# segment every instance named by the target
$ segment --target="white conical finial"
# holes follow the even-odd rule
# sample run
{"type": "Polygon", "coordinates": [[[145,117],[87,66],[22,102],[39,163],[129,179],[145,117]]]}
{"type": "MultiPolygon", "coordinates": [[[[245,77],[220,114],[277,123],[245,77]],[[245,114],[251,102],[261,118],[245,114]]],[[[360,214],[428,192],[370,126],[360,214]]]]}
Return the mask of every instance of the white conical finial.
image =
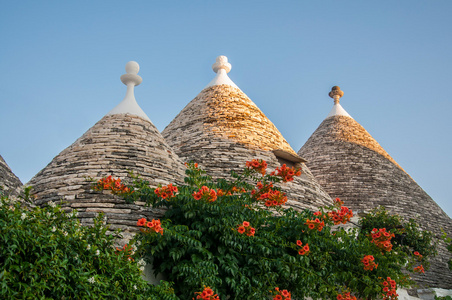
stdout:
{"type": "Polygon", "coordinates": [[[212,66],[213,71],[218,74],[215,77],[205,88],[218,85],[229,85],[238,89],[238,86],[228,77],[227,73],[229,73],[231,69],[232,65],[228,62],[228,58],[225,56],[217,56],[216,61],[212,66]]]}
{"type": "Polygon", "coordinates": [[[123,114],[128,113],[139,116],[149,121],[151,120],[148,117],[139,106],[136,101],[134,94],[134,87],[138,85],[142,82],[142,78],[137,74],[140,68],[138,63],[134,61],[129,61],[125,67],[126,73],[120,77],[121,81],[127,86],[127,91],[125,96],[122,102],[118,104],[115,108],[110,111],[107,115],[123,114]]]}
{"type": "Polygon", "coordinates": [[[339,103],[340,99],[344,94],[344,93],[340,88],[339,86],[333,86],[331,92],[329,92],[329,96],[334,99],[334,104],[333,108],[328,115],[327,118],[334,116],[346,116],[351,118],[351,117],[342,107],[339,103]]]}

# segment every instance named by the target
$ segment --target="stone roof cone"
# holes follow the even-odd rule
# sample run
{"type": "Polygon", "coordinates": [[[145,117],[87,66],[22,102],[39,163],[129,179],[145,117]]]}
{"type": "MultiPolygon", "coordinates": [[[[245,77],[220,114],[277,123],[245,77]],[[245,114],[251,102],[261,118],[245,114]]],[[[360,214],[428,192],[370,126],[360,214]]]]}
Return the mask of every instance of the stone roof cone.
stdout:
{"type": "Polygon", "coordinates": [[[316,181],[304,163],[303,159],[297,155],[275,126],[249,98],[232,81],[227,74],[232,68],[225,56],[219,56],[212,68],[217,75],[175,118],[163,131],[162,134],[168,143],[184,161],[196,161],[211,176],[218,178],[228,176],[231,170],[243,170],[246,161],[256,158],[267,160],[270,168],[277,168],[280,164],[295,165],[302,168],[303,174],[293,182],[284,186],[288,195],[288,205],[298,209],[308,208],[315,209],[323,205],[331,203],[331,199],[316,181]]]}
{"type": "MultiPolygon", "coordinates": [[[[338,197],[349,207],[358,212],[366,212],[380,205],[384,206],[393,214],[398,214],[407,219],[419,217],[418,222],[423,228],[435,233],[437,237],[441,236],[440,228],[444,228],[448,234],[452,235],[452,221],[436,203],[395,161],[361,125],[357,122],[340,106],[339,100],[344,94],[336,85],[328,95],[335,100],[334,107],[325,119],[297,153],[307,159],[308,166],[317,180],[333,198],[338,197]]],[[[439,255],[433,260],[429,271],[423,276],[415,277],[419,284],[424,287],[452,288],[452,273],[448,270],[447,261],[450,254],[445,248],[444,243],[439,243],[439,255]]]]}
{"type": "Polygon", "coordinates": [[[47,166],[31,179],[28,184],[33,186],[33,192],[37,197],[36,204],[41,205],[49,201],[64,201],[63,206],[78,210],[81,222],[89,223],[100,212],[104,212],[111,229],[119,228],[134,231],[137,220],[142,217],[152,217],[162,212],[143,207],[145,203],[127,204],[121,199],[106,192],[102,193],[91,191],[91,183],[85,178],[99,179],[104,176],[110,175],[114,177],[127,178],[130,170],[149,181],[151,186],[155,187],[159,184],[178,183],[183,182],[184,174],[184,167],[182,162],[174,152],[167,144],[157,129],[138,105],[134,96],[134,87],[142,82],[142,78],[137,74],[140,66],[135,62],[129,62],[126,66],[126,74],[121,76],[121,80],[127,87],[126,95],[123,101],[106,115],[70,146],[57,155],[47,166]]]}
{"type": "Polygon", "coordinates": [[[0,190],[3,190],[4,194],[9,195],[16,195],[19,193],[19,189],[22,185],[22,183],[18,177],[14,174],[1,155],[0,156],[0,190]]]}

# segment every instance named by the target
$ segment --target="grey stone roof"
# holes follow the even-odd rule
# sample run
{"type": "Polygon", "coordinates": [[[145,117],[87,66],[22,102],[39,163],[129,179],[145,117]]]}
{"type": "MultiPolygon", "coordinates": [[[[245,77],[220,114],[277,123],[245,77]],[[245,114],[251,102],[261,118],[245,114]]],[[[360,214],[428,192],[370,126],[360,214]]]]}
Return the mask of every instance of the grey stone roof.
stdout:
{"type": "Polygon", "coordinates": [[[1,155],[0,156],[0,185],[3,189],[4,193],[7,195],[17,195],[19,189],[22,185],[21,181],[20,180],[11,170],[1,155]]]}
{"type": "Polygon", "coordinates": [[[275,168],[284,163],[301,167],[303,172],[302,176],[283,186],[283,190],[288,193],[288,199],[287,205],[299,209],[316,209],[320,206],[331,203],[331,199],[314,178],[302,160],[294,151],[273,124],[247,96],[240,89],[224,84],[207,87],[181,111],[162,133],[167,142],[183,160],[188,161],[192,160],[200,164],[209,174],[215,178],[227,177],[231,170],[243,170],[245,162],[255,158],[265,159],[271,168],[275,168]]]}
{"type": "Polygon", "coordinates": [[[42,205],[49,201],[63,202],[63,207],[70,209],[77,209],[82,223],[91,224],[93,218],[100,212],[104,212],[112,229],[120,228],[131,232],[136,231],[136,223],[139,218],[144,217],[153,218],[161,215],[162,211],[143,207],[145,203],[127,204],[121,199],[108,193],[95,192],[91,190],[91,183],[86,180],[87,176],[96,179],[109,175],[124,178],[128,177],[129,170],[139,174],[155,188],[158,184],[179,183],[183,181],[184,173],[184,166],[178,157],[168,145],[154,125],[144,118],[129,114],[116,114],[105,116],[76,141],[53,159],[47,166],[31,179],[28,184],[33,186],[33,192],[37,197],[36,204],[42,205]]]}
{"type": "MultiPolygon", "coordinates": [[[[444,228],[448,233],[452,235],[452,221],[427,193],[398,165],[364,128],[351,117],[343,116],[333,116],[324,120],[300,150],[298,154],[307,159],[306,163],[318,181],[333,198],[338,197],[345,201],[345,204],[354,210],[364,212],[380,205],[384,206],[392,213],[396,213],[406,218],[419,217],[418,221],[424,229],[434,232],[437,236],[441,235],[440,228],[444,228]]],[[[439,246],[439,256],[433,260],[430,270],[423,276],[417,276],[416,279],[421,286],[428,286],[452,289],[452,272],[447,269],[447,261],[451,254],[445,249],[445,245],[441,242],[439,246]]]]}

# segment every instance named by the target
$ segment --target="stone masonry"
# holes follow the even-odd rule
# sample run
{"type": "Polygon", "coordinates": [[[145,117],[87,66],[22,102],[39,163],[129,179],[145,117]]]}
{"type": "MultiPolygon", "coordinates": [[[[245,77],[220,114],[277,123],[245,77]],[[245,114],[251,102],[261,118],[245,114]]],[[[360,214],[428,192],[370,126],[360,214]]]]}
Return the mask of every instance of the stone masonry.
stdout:
{"type": "MultiPolygon", "coordinates": [[[[441,234],[441,227],[452,235],[452,221],[433,200],[382,148],[363,127],[352,118],[345,116],[334,116],[325,119],[300,150],[298,154],[307,159],[307,164],[317,180],[333,198],[339,197],[354,211],[365,212],[380,205],[385,206],[391,213],[400,215],[405,218],[417,218],[420,225],[426,230],[432,231],[438,238],[441,234]]],[[[431,268],[424,275],[414,277],[421,287],[437,287],[452,289],[452,274],[446,265],[451,255],[445,248],[445,243],[439,242],[439,255],[431,261],[431,268]]]]}
{"type": "Polygon", "coordinates": [[[182,110],[161,134],[182,160],[198,162],[207,173],[215,178],[227,177],[231,170],[238,171],[243,170],[246,162],[255,158],[267,160],[270,169],[274,169],[284,163],[302,168],[302,176],[296,178],[293,182],[283,185],[283,191],[289,195],[287,205],[296,209],[316,209],[320,206],[331,204],[331,199],[314,178],[308,169],[276,128],[251,100],[239,89],[228,85],[227,85],[216,85],[205,89],[182,110]],[[275,149],[280,151],[279,157],[274,154],[275,149]]]}
{"type": "Polygon", "coordinates": [[[129,114],[116,114],[105,116],[76,141],[57,156],[42,170],[30,180],[29,185],[33,186],[33,193],[37,196],[36,205],[43,205],[49,201],[58,202],[68,209],[77,209],[79,213],[78,217],[83,224],[92,224],[93,218],[99,213],[103,211],[112,230],[119,228],[125,230],[123,234],[126,239],[131,237],[132,233],[137,231],[136,223],[139,218],[145,217],[150,219],[159,217],[163,214],[162,210],[145,207],[144,203],[127,204],[124,200],[107,192],[98,192],[92,191],[90,182],[86,178],[99,179],[104,176],[110,175],[124,179],[128,177],[130,170],[149,181],[152,187],[156,187],[160,184],[177,183],[183,182],[184,172],[184,165],[167,144],[156,128],[151,122],[140,117],[129,114]]]}
{"type": "Polygon", "coordinates": [[[1,155],[0,156],[0,187],[3,188],[4,193],[8,195],[16,195],[18,194],[18,190],[22,185],[22,184],[20,180],[11,170],[1,155]]]}

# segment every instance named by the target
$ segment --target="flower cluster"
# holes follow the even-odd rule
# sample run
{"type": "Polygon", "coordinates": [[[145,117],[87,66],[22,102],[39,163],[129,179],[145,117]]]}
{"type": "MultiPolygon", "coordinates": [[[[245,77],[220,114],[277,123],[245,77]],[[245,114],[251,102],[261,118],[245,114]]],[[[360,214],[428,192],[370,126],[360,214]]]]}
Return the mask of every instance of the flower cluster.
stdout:
{"type": "Polygon", "coordinates": [[[380,284],[383,286],[383,300],[394,299],[398,299],[398,295],[399,296],[396,292],[396,288],[397,289],[395,280],[393,280],[389,277],[386,278],[388,279],[384,281],[380,284]]]}
{"type": "Polygon", "coordinates": [[[245,193],[246,191],[246,189],[245,188],[241,188],[234,186],[233,186],[231,190],[232,190],[233,193],[245,193]]]}
{"type": "Polygon", "coordinates": [[[329,218],[328,215],[329,214],[323,213],[320,211],[316,211],[318,212],[314,212],[313,215],[321,219],[327,220],[329,218]]]}
{"type": "Polygon", "coordinates": [[[117,247],[116,248],[117,251],[116,254],[120,254],[118,253],[124,251],[126,253],[128,260],[134,261],[134,259],[130,256],[133,255],[133,251],[131,247],[128,247],[128,246],[126,243],[122,249],[121,249],[117,247]]]}
{"type": "Polygon", "coordinates": [[[423,256],[417,251],[416,250],[413,254],[419,259],[417,260],[422,260],[423,256]]]}
{"type": "Polygon", "coordinates": [[[144,271],[146,264],[145,260],[143,258],[141,259],[137,262],[137,266],[138,265],[140,270],[143,271],[144,271]]]}
{"type": "Polygon", "coordinates": [[[356,300],[358,299],[354,296],[352,296],[351,297],[350,292],[345,292],[341,294],[338,294],[336,298],[338,299],[336,300],[356,300]]]}
{"type": "Polygon", "coordinates": [[[246,221],[245,221],[240,225],[238,225],[237,231],[241,234],[245,233],[248,236],[254,236],[255,232],[255,228],[250,227],[250,223],[246,221]]]}
{"type": "Polygon", "coordinates": [[[149,222],[144,218],[138,219],[137,226],[148,227],[150,231],[151,229],[155,231],[157,233],[161,233],[159,234],[163,235],[163,230],[161,226],[161,223],[159,219],[155,220],[156,219],[151,219],[153,220],[149,222]]]}
{"type": "Polygon", "coordinates": [[[275,287],[275,294],[273,298],[273,300],[291,300],[291,293],[285,289],[281,291],[280,290],[278,287],[275,287]]]}
{"type": "Polygon", "coordinates": [[[371,242],[373,243],[379,248],[383,251],[387,251],[387,252],[391,251],[393,246],[390,241],[392,237],[396,237],[394,233],[387,232],[385,228],[378,229],[374,228],[371,232],[370,236],[372,237],[372,241],[371,242]]]}
{"type": "Polygon", "coordinates": [[[97,191],[107,190],[111,190],[113,194],[123,196],[127,194],[132,193],[129,188],[125,185],[121,183],[121,179],[119,178],[115,179],[110,174],[110,176],[99,179],[93,189],[97,191]]]}
{"type": "Polygon", "coordinates": [[[246,161],[246,166],[249,170],[253,170],[264,175],[266,174],[267,162],[261,159],[254,159],[251,161],[246,161]]]}
{"type": "Polygon", "coordinates": [[[339,223],[345,224],[353,217],[353,213],[352,210],[344,206],[341,206],[337,211],[333,211],[328,213],[329,218],[333,221],[335,225],[341,224],[339,223]]]}
{"type": "Polygon", "coordinates": [[[343,205],[345,203],[339,199],[341,198],[335,198],[335,200],[334,205],[339,207],[343,205]]]}
{"type": "Polygon", "coordinates": [[[195,292],[197,295],[196,299],[209,300],[220,300],[220,299],[217,294],[214,294],[214,291],[209,287],[205,287],[203,291],[201,292],[195,292]]]}
{"type": "Polygon", "coordinates": [[[294,180],[294,176],[300,176],[301,174],[301,169],[299,168],[295,169],[295,167],[287,167],[286,164],[284,164],[280,167],[275,169],[276,170],[271,173],[271,175],[273,175],[281,177],[283,182],[289,182],[294,180]]]}
{"type": "Polygon", "coordinates": [[[257,186],[258,190],[253,190],[252,189],[251,194],[255,200],[265,201],[265,206],[269,207],[276,206],[280,206],[287,202],[287,197],[285,193],[278,190],[273,189],[273,184],[271,183],[263,184],[259,181],[256,186],[257,186]]]}
{"type": "Polygon", "coordinates": [[[173,184],[168,184],[167,186],[163,186],[155,189],[155,191],[154,191],[156,195],[164,199],[169,198],[171,198],[175,196],[175,193],[179,192],[177,187],[172,185],[173,184]]]}
{"type": "Polygon", "coordinates": [[[303,247],[303,242],[302,244],[301,240],[297,240],[296,244],[301,248],[298,250],[298,254],[300,255],[304,255],[308,254],[310,250],[309,247],[308,243],[306,243],[303,247]]]}
{"type": "Polygon", "coordinates": [[[216,191],[218,197],[224,196],[225,195],[229,196],[232,195],[231,191],[225,191],[221,189],[218,189],[217,192],[216,191]]]}
{"type": "Polygon", "coordinates": [[[375,258],[371,255],[366,255],[361,261],[364,265],[364,270],[368,270],[371,271],[375,268],[376,270],[378,266],[378,264],[375,264],[374,259],[375,258]]]}
{"type": "Polygon", "coordinates": [[[224,195],[230,196],[231,195],[234,193],[243,193],[247,191],[243,188],[239,188],[235,186],[233,186],[230,190],[226,190],[218,189],[217,192],[217,196],[220,197],[224,195]]]}
{"type": "Polygon", "coordinates": [[[413,271],[419,273],[425,273],[424,270],[423,266],[421,265],[417,267],[415,267],[413,271]]]}
{"type": "Polygon", "coordinates": [[[210,189],[206,186],[202,186],[202,188],[200,188],[198,192],[195,192],[192,194],[195,200],[199,200],[203,199],[207,201],[208,202],[212,202],[216,201],[217,197],[217,194],[215,190],[214,189],[210,189]]]}
{"type": "Polygon", "coordinates": [[[261,182],[257,182],[256,186],[257,188],[257,190],[253,189],[251,192],[251,194],[255,199],[259,200],[259,199],[261,195],[266,193],[273,188],[273,183],[265,183],[265,185],[261,182]]]}
{"type": "Polygon", "coordinates": [[[198,168],[198,163],[194,163],[194,164],[186,162],[183,164],[188,168],[189,168],[191,164],[192,164],[194,168],[198,168]]]}
{"type": "Polygon", "coordinates": [[[287,198],[286,194],[277,190],[269,190],[268,193],[265,193],[260,196],[260,200],[264,200],[265,202],[265,206],[269,207],[274,206],[280,206],[287,202],[287,198]]]}
{"type": "Polygon", "coordinates": [[[309,229],[317,229],[319,232],[322,231],[322,230],[325,225],[324,221],[320,221],[317,217],[315,220],[311,220],[307,219],[305,224],[308,225],[309,229]]]}

